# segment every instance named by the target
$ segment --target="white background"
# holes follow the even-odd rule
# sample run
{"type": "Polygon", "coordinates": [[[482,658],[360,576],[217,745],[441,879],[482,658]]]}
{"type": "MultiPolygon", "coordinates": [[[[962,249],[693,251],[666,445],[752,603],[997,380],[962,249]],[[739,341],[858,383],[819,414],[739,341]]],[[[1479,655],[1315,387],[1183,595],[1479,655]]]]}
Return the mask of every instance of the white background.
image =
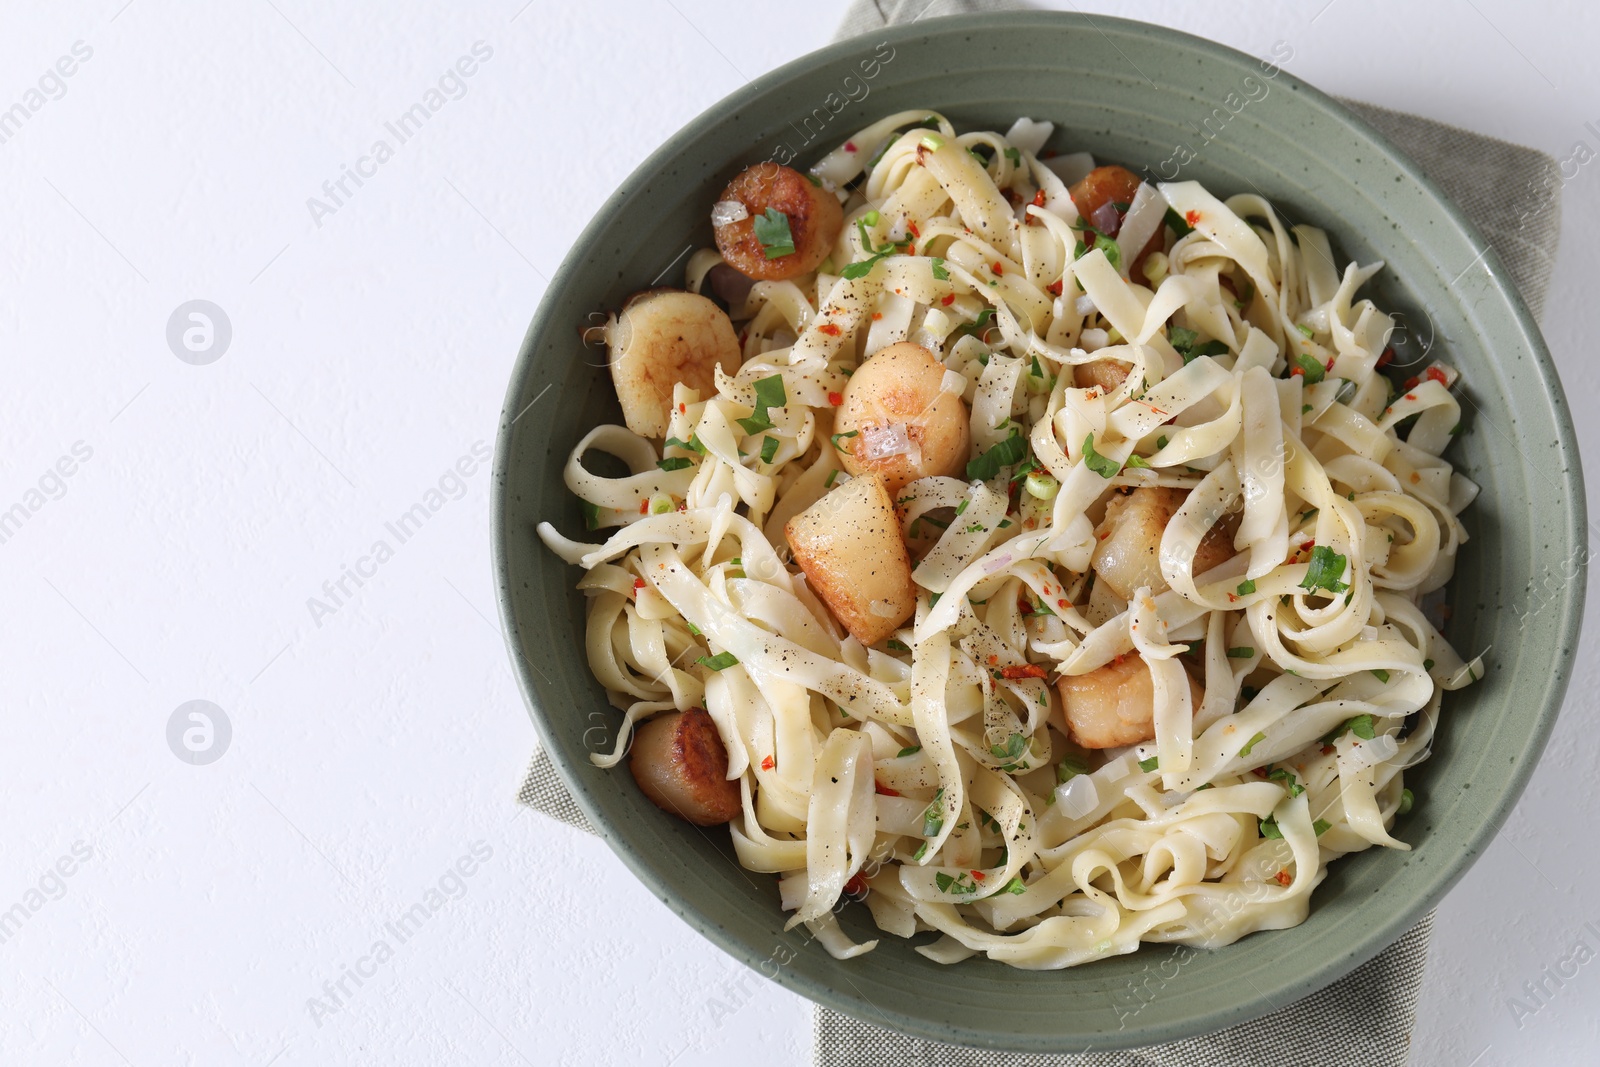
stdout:
{"type": "MultiPolygon", "coordinates": [[[[326,5],[300,0],[84,0],[6,4],[0,22],[0,111],[19,101],[80,40],[93,54],[0,150],[1,510],[51,494],[1,546],[0,913],[20,903],[26,920],[0,943],[0,1064],[439,1064],[749,1062],[785,1067],[810,1061],[810,1006],[720,955],[643,890],[603,846],[511,803],[534,740],[497,631],[488,558],[488,470],[452,480],[446,473],[492,435],[512,359],[550,273],[602,198],[666,135],[750,78],[826,42],[844,5],[648,0],[592,5],[483,0],[326,5]],[[493,49],[465,89],[318,226],[307,204],[480,39],[493,49]],[[231,346],[207,367],[180,362],[164,339],[169,315],[195,297],[215,301],[232,321],[231,346]],[[214,764],[191,767],[168,749],[167,719],[190,699],[215,701],[232,723],[232,743],[214,764]],[[319,1018],[309,1008],[409,908],[444,882],[448,903],[319,1018]],[[322,590],[384,538],[394,552],[338,604],[322,590]],[[441,486],[422,530],[400,545],[384,526],[441,486]],[[46,473],[77,444],[93,454],[58,484],[46,473]],[[313,620],[310,596],[337,609],[313,620]]],[[[1582,941],[1600,951],[1594,839],[1597,676],[1596,626],[1542,769],[1503,834],[1440,909],[1416,1034],[1417,1064],[1590,1064],[1600,1035],[1600,964],[1583,965],[1530,1016],[1507,1004],[1582,941]]],[[[1264,2],[1085,4],[1209,35],[1254,54],[1291,41],[1289,69],[1329,91],[1427,115],[1566,156],[1579,140],[1600,151],[1593,59],[1600,18],[1592,4],[1264,2]]],[[[1591,454],[1599,440],[1593,294],[1600,240],[1600,162],[1573,171],[1546,330],[1591,454]]]]}

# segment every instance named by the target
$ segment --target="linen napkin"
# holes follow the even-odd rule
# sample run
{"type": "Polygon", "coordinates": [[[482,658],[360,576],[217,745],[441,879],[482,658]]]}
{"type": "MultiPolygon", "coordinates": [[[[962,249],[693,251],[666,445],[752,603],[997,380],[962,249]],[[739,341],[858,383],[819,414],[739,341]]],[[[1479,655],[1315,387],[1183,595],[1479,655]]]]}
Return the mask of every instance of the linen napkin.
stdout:
{"type": "MultiPolygon", "coordinates": [[[[1136,1050],[1068,1055],[1029,1055],[974,1049],[913,1038],[817,1005],[813,1012],[814,1062],[818,1067],[875,1067],[882,1064],[952,1067],[1246,1067],[1297,1062],[1315,1054],[1318,1062],[1353,1067],[1401,1067],[1406,1063],[1433,918],[1432,912],[1390,947],[1334,985],[1269,1015],[1210,1035],[1136,1050]]],[[[1554,263],[1560,218],[1560,174],[1556,161],[1544,153],[1417,116],[1343,98],[1340,102],[1392,141],[1426,172],[1485,234],[1536,318],[1542,312],[1554,263]]],[[[901,23],[958,14],[1018,9],[1028,5],[1004,0],[854,0],[835,37],[846,38],[901,23]]],[[[594,832],[545,753],[538,751],[516,800],[581,831],[594,832]]]]}

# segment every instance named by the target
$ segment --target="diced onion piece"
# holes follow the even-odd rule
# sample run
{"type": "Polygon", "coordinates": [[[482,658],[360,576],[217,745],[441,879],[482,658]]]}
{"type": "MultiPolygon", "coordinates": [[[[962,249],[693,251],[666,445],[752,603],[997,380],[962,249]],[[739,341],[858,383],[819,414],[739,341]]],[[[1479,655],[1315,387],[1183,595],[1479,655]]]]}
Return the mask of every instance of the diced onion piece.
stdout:
{"type": "Polygon", "coordinates": [[[711,218],[713,225],[719,227],[729,225],[743,220],[749,217],[748,209],[741,201],[733,200],[716,202],[712,207],[711,218]]]}
{"type": "Polygon", "coordinates": [[[1105,329],[1092,328],[1083,330],[1080,336],[1080,345],[1085,352],[1093,352],[1105,347],[1110,343],[1109,335],[1105,329]]]}
{"type": "Polygon", "coordinates": [[[864,456],[868,461],[908,454],[913,448],[905,423],[895,423],[884,426],[868,426],[861,430],[864,456]]]}
{"type": "Polygon", "coordinates": [[[1097,308],[1092,298],[1085,294],[1076,298],[1074,306],[1077,314],[1086,317],[1097,313],[1097,308]]]}
{"type": "Polygon", "coordinates": [[[1349,750],[1349,761],[1358,769],[1376,765],[1393,758],[1398,753],[1398,745],[1393,736],[1385,734],[1369,739],[1357,740],[1352,743],[1349,750]]]}
{"type": "Polygon", "coordinates": [[[1068,818],[1075,819],[1083,818],[1095,810],[1099,802],[1098,788],[1092,775],[1080,773],[1056,788],[1057,803],[1068,818]]]}
{"type": "Polygon", "coordinates": [[[1113,202],[1107,201],[1095,209],[1090,213],[1089,220],[1092,226],[1102,234],[1107,235],[1113,234],[1120,228],[1121,217],[1113,202]]]}
{"type": "Polygon", "coordinates": [[[966,376],[956,371],[947,369],[941,382],[941,391],[961,395],[965,393],[968,383],[966,376]]]}

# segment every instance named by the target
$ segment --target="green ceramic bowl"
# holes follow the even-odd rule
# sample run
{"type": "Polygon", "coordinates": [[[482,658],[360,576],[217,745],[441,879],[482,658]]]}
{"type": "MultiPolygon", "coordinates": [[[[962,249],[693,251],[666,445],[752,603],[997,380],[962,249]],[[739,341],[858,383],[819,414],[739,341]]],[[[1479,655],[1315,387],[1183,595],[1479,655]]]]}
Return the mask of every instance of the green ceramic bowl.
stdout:
{"type": "MultiPolygon", "coordinates": [[[[527,334],[509,388],[498,441],[493,539],[502,611],[512,657],[541,739],[586,815],[626,864],[672,908],[730,954],[816,1002],[906,1033],[970,1045],[1037,1052],[1139,1046],[1208,1032],[1265,1014],[1324,987],[1382,950],[1433,907],[1495,835],[1537,764],[1570,676],[1583,597],[1585,507],[1577,450],[1561,389],[1538,330],[1481,234],[1388,142],[1326,96],[1284,72],[1268,78],[1258,59],[1168,29],[1107,18],[1028,12],[927,21],[822,49],[750,83],[669,138],[607,201],[564,262],[527,334]],[[1343,258],[1388,263],[1368,291],[1407,317],[1411,353],[1425,347],[1463,370],[1467,417],[1451,459],[1484,490],[1465,518],[1473,538],[1460,554],[1449,637],[1467,655],[1492,647],[1486,680],[1446,699],[1433,759],[1408,777],[1419,799],[1395,831],[1414,851],[1371,850],[1334,864],[1301,927],[1257,935],[1174,967],[1172,949],[1159,946],[1073,970],[1027,973],[979,958],[944,968],[892,936],[856,961],[836,962],[801,930],[785,933],[773,878],[742,873],[722,831],[702,832],[655,809],[624,770],[601,772],[586,757],[612,741],[619,719],[583,662],[583,597],[573,590],[577,574],[538,544],[533,525],[547,519],[576,535],[582,520],[560,477],[569,450],[590,426],[621,419],[601,360],[577,340],[587,312],[614,307],[710,239],[708,208],[735,171],[789,148],[803,167],[871,119],[916,106],[941,110],[960,128],[1005,128],[1020,114],[1057,123],[1051,147],[1160,170],[1181,142],[1198,153],[1181,171],[1222,195],[1259,190],[1290,218],[1326,228],[1343,258]]],[[[841,920],[855,938],[873,936],[865,908],[848,907],[841,920]]]]}

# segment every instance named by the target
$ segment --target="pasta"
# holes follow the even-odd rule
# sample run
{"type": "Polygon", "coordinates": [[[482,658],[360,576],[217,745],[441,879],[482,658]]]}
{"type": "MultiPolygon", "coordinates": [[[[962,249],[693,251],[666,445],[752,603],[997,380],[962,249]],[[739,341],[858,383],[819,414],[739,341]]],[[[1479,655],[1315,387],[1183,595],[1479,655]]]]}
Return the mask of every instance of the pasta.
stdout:
{"type": "Polygon", "coordinates": [[[1332,859],[1373,846],[1408,849],[1390,830],[1413,801],[1402,772],[1427,757],[1443,694],[1482,676],[1441,637],[1438,608],[1477,488],[1441,458],[1460,422],[1452,369],[1437,363],[1397,389],[1385,367],[1391,318],[1358,293],[1382,264],[1337,266],[1325,233],[1285,222],[1261,196],[1217,197],[1194,181],[1154,185],[1083,155],[1045,156],[1052,125],[1020,118],[1007,133],[957,130],[941,115],[907,110],[866,127],[802,175],[768,163],[749,169],[710,210],[719,248],[696,251],[665,328],[636,302],[604,327],[628,427],[596,426],[573,450],[565,475],[592,529],[614,530],[601,545],[572,540],[541,522],[543,543],[583,572],[588,663],[624,718],[614,749],[591,757],[602,768],[623,762],[639,723],[679,715],[632,754],[642,787],[664,808],[726,824],[740,864],[777,877],[781,905],[840,959],[868,951],[834,921],[843,902],[862,899],[882,934],[918,939],[916,951],[948,964],[979,954],[1026,969],[1069,967],[1160,941],[1210,947],[1301,922],[1332,859]],[[629,473],[605,478],[584,463],[593,452],[612,455],[629,473]],[[687,748],[706,756],[657,774],[687,748]]]}

